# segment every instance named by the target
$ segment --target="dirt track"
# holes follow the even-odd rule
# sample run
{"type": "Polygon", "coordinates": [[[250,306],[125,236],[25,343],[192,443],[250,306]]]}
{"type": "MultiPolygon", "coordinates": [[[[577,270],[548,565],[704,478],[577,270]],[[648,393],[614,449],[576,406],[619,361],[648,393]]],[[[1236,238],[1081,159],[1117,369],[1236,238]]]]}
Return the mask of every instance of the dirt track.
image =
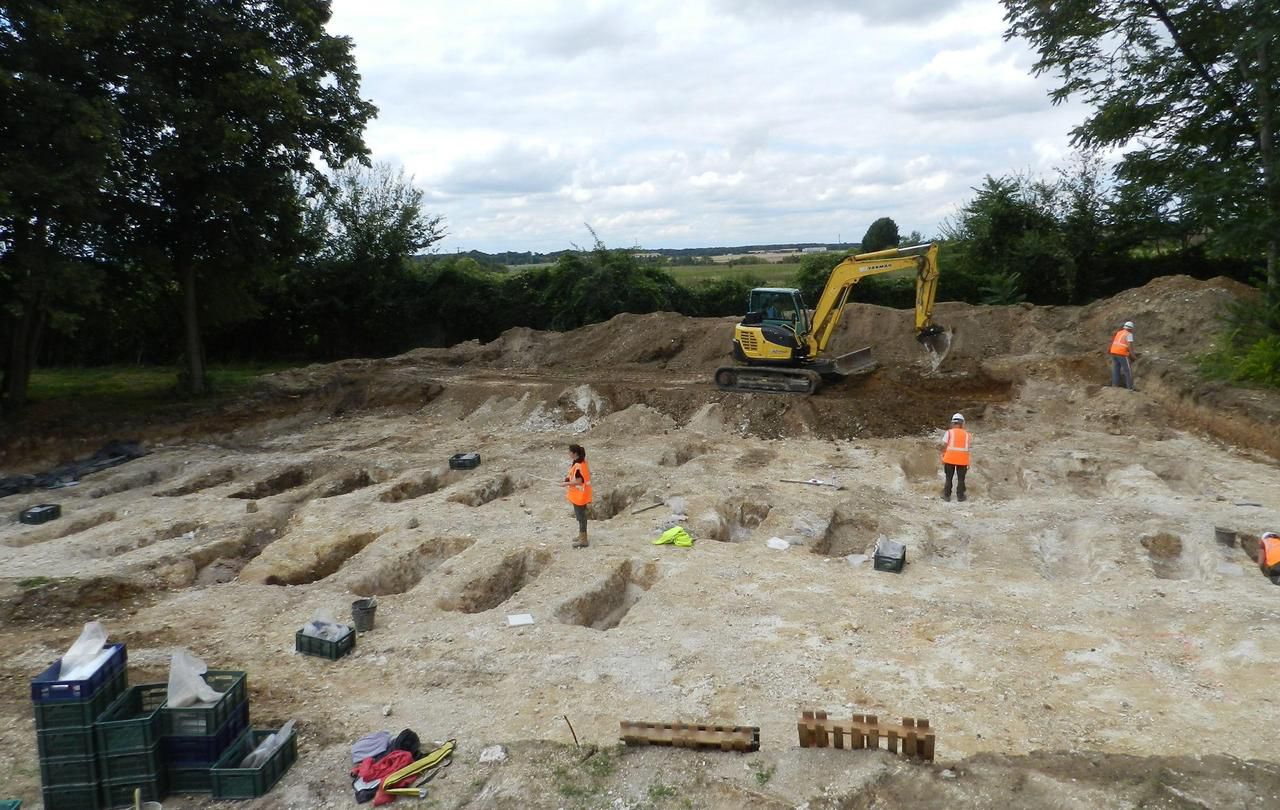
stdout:
{"type": "MultiPolygon", "coordinates": [[[[631,315],[561,336],[513,329],[497,341],[278,374],[258,397],[196,420],[154,426],[152,455],[58,493],[65,517],[43,527],[0,527],[0,609],[9,656],[0,666],[0,783],[35,805],[39,789],[24,682],[70,643],[82,621],[100,615],[129,644],[133,683],[162,678],[171,647],[185,644],[215,667],[249,671],[255,726],[298,718],[304,758],[263,807],[351,806],[341,769],[345,745],[369,729],[413,727],[425,738],[459,738],[460,763],[437,790],[438,807],[705,806],[928,806],[1102,807],[1280,807],[1280,766],[1190,760],[1207,751],[1274,761],[1278,589],[1259,576],[1242,548],[1216,544],[1215,525],[1252,537],[1280,523],[1280,397],[1199,384],[1188,364],[1204,347],[1215,313],[1240,285],[1169,278],[1086,308],[940,306],[936,319],[957,330],[952,356],[938,374],[929,373],[902,311],[851,307],[835,350],[873,344],[882,369],[809,398],[727,395],[709,386],[710,370],[724,361],[732,321],[631,315]],[[928,717],[939,730],[939,760],[959,760],[952,778],[873,755],[795,750],[795,718],[802,707],[928,717]],[[647,751],[593,770],[566,751],[516,741],[567,742],[566,713],[585,742],[609,746],[620,718],[760,724],[764,749],[759,756],[647,751]],[[293,632],[320,608],[342,615],[356,594],[379,596],[379,628],[338,664],[293,655],[293,632]],[[934,435],[953,410],[964,411],[976,436],[968,504],[942,503],[934,435]],[[569,550],[572,523],[557,486],[570,439],[586,444],[597,483],[590,550],[569,550]],[[1104,344],[1119,321],[1138,321],[1138,392],[1105,388],[1104,344]],[[908,544],[910,565],[902,575],[879,574],[859,559],[881,535],[908,544]],[[677,508],[699,543],[691,550],[649,545],[677,508]],[[514,742],[506,765],[476,766],[481,745],[514,742]],[[478,471],[448,472],[443,460],[463,449],[483,454],[478,471]],[[532,612],[533,628],[506,628],[506,614],[532,612]],[[813,477],[840,482],[842,490],[783,482],[813,477]],[[793,543],[785,552],[765,547],[770,536],[793,543]]],[[[56,459],[57,443],[30,441],[9,451],[33,465],[56,459]]],[[[11,513],[50,495],[7,498],[11,513]]]]}

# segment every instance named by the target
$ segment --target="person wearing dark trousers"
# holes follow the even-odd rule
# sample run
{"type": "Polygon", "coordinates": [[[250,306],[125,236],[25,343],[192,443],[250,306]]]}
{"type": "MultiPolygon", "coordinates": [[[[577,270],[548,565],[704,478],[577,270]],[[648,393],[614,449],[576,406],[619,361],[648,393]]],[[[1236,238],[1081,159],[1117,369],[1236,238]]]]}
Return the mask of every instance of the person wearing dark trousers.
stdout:
{"type": "Polygon", "coordinates": [[[1132,366],[1132,361],[1136,356],[1132,349],[1135,325],[1132,321],[1126,321],[1121,328],[1113,336],[1109,349],[1112,365],[1111,386],[1116,387],[1124,387],[1130,390],[1134,389],[1132,366]]]}
{"type": "Polygon", "coordinates": [[[577,539],[572,543],[572,548],[588,547],[587,526],[587,507],[592,501],[592,491],[589,468],[586,461],[585,450],[580,444],[570,444],[569,449],[571,464],[569,471],[561,485],[566,488],[566,497],[573,507],[579,530],[577,539]]]}
{"type": "Polygon", "coordinates": [[[945,480],[943,499],[950,502],[954,477],[956,484],[957,501],[966,501],[965,479],[970,457],[971,437],[964,426],[965,420],[962,414],[956,412],[951,419],[951,427],[944,434],[942,445],[942,460],[944,467],[945,480]]]}

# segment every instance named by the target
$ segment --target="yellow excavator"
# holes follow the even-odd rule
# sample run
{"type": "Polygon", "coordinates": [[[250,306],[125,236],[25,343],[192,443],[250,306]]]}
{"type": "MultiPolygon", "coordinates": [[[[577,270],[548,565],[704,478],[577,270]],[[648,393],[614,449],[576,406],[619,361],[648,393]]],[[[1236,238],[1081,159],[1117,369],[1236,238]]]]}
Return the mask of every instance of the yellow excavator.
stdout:
{"type": "Polygon", "coordinates": [[[868,373],[876,366],[868,347],[830,359],[824,355],[853,287],[865,277],[907,269],[916,270],[915,337],[933,357],[935,369],[950,349],[951,332],[931,322],[938,281],[938,245],[928,244],[854,255],[843,260],[832,271],[812,314],[807,310],[798,288],[756,288],[750,292],[747,315],[734,329],[733,356],[740,365],[718,368],[714,380],[722,390],[814,394],[824,380],[835,380],[868,373]]]}

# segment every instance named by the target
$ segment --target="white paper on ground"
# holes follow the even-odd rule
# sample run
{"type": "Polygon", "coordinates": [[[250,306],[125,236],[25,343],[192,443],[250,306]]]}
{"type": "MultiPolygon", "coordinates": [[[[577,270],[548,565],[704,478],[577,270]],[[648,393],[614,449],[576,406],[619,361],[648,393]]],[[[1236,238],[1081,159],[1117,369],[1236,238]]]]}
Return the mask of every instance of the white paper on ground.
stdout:
{"type": "Polygon", "coordinates": [[[515,614],[507,616],[508,625],[513,626],[534,625],[534,620],[531,614],[515,614]]]}
{"type": "Polygon", "coordinates": [[[767,540],[767,546],[772,549],[781,550],[785,550],[790,547],[790,543],[782,538],[776,537],[772,537],[767,540]]]}

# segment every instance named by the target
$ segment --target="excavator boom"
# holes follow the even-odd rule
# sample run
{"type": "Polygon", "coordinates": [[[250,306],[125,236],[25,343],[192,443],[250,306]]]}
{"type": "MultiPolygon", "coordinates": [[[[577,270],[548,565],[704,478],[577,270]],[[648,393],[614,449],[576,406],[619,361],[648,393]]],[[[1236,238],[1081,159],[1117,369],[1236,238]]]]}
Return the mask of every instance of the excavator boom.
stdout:
{"type": "Polygon", "coordinates": [[[848,256],[833,269],[809,319],[807,313],[791,311],[776,312],[774,304],[789,295],[800,303],[799,291],[775,288],[762,288],[752,291],[753,311],[735,328],[734,355],[747,365],[717,369],[716,384],[724,390],[800,393],[815,393],[823,378],[840,378],[868,373],[876,367],[868,347],[833,358],[825,355],[854,286],[865,277],[905,270],[916,271],[915,322],[916,338],[931,355],[935,371],[950,350],[951,332],[933,323],[932,314],[938,283],[938,245],[927,244],[848,256]],[[769,305],[755,307],[758,295],[769,305]]]}

